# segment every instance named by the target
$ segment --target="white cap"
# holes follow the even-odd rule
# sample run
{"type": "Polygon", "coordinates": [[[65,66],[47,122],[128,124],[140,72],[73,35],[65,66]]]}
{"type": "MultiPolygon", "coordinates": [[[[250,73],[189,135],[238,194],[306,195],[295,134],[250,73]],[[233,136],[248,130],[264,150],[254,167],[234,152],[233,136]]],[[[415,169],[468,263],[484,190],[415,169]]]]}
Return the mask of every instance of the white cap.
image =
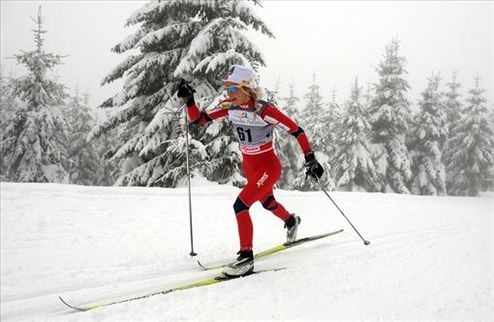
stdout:
{"type": "Polygon", "coordinates": [[[224,82],[230,82],[243,85],[250,88],[254,89],[257,87],[254,70],[250,66],[236,65],[232,65],[229,71],[228,75],[225,75],[224,82]]]}

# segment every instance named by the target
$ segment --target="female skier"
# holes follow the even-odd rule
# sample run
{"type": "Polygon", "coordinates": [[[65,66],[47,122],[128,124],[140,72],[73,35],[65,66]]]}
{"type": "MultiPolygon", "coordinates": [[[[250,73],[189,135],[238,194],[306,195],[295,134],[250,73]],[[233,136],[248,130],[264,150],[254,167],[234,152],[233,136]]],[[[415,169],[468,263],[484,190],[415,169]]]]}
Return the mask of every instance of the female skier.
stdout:
{"type": "Polygon", "coordinates": [[[297,215],[289,213],[273,196],[273,187],[280,177],[282,168],[279,160],[273,149],[273,129],[279,125],[296,138],[305,156],[307,174],[319,179],[323,173],[323,167],[317,162],[306,135],[301,127],[270,103],[258,99],[258,92],[255,83],[255,75],[253,69],[249,66],[233,65],[224,80],[224,85],[228,98],[219,104],[217,108],[211,111],[202,111],[196,106],[193,93],[194,89],[184,81],[179,84],[177,96],[186,103],[188,116],[191,123],[202,125],[222,117],[228,117],[234,127],[242,155],[242,165],[247,179],[247,183],[238,196],[233,206],[236,217],[240,242],[240,248],[237,260],[226,266],[223,273],[230,276],[242,276],[250,273],[254,270],[253,242],[253,226],[249,212],[250,208],[254,202],[260,201],[263,207],[284,221],[287,232],[287,243],[296,241],[297,232],[301,219],[297,215]]]}

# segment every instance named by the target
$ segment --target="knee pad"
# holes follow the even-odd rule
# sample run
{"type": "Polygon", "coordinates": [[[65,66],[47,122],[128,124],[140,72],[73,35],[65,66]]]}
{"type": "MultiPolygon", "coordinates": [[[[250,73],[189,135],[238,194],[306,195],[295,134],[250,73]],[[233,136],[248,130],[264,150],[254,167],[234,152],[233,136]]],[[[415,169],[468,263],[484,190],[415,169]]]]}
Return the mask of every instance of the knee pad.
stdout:
{"type": "Polygon", "coordinates": [[[243,211],[248,210],[249,210],[250,207],[245,204],[238,196],[233,206],[235,214],[238,214],[243,211]]]}
{"type": "Polygon", "coordinates": [[[263,203],[262,201],[262,206],[266,209],[271,211],[276,209],[278,205],[278,204],[273,195],[270,195],[263,203]]]}

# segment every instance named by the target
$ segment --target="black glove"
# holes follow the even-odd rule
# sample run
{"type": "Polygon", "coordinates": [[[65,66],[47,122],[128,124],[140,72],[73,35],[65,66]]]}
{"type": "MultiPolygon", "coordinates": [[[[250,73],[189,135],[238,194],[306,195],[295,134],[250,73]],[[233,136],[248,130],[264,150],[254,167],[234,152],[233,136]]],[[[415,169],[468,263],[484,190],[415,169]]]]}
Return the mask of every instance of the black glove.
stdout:
{"type": "Polygon", "coordinates": [[[194,95],[195,91],[193,87],[187,83],[184,79],[181,79],[181,80],[177,86],[176,90],[177,92],[177,97],[178,97],[188,106],[194,105],[195,104],[194,95]]]}
{"type": "Polygon", "coordinates": [[[304,156],[306,157],[305,158],[306,163],[305,165],[306,169],[306,173],[307,177],[309,175],[316,179],[320,179],[322,176],[324,172],[324,170],[321,164],[317,161],[313,152],[311,152],[304,156]]]}

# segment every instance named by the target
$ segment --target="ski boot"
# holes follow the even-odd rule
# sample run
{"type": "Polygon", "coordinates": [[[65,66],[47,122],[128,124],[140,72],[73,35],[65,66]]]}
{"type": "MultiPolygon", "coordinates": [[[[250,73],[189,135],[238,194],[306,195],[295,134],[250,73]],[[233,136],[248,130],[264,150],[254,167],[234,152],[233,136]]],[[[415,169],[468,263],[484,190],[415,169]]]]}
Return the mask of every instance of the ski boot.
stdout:
{"type": "Polygon", "coordinates": [[[222,273],[228,277],[236,277],[245,276],[253,272],[254,268],[254,258],[252,250],[242,250],[237,253],[239,255],[235,261],[225,266],[222,273]]]}
{"type": "Polygon", "coordinates": [[[290,243],[294,242],[297,238],[297,235],[298,227],[301,222],[301,218],[294,214],[292,214],[285,222],[285,223],[284,227],[287,228],[287,239],[286,243],[290,243]]]}

